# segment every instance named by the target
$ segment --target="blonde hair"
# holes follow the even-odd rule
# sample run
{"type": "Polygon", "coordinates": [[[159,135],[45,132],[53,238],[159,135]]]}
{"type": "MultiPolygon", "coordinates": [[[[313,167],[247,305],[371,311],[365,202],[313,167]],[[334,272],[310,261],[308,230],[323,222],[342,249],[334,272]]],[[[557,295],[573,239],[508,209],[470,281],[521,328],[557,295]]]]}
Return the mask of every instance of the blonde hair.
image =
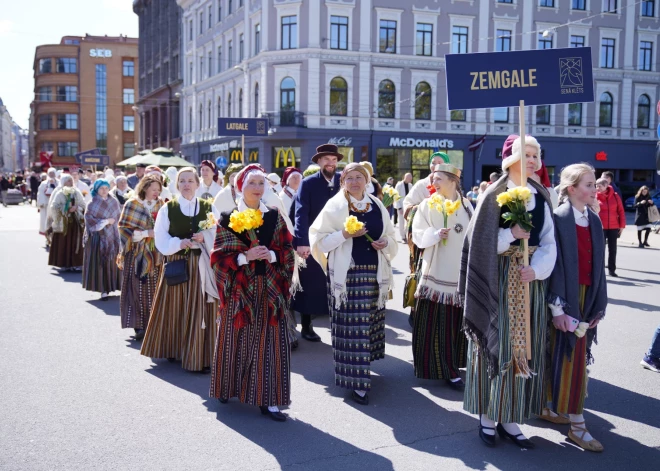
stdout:
{"type": "Polygon", "coordinates": [[[177,173],[175,185],[175,187],[178,191],[178,182],[181,174],[188,172],[192,173],[193,174],[197,184],[200,185],[200,179],[195,168],[191,167],[182,167],[177,173]]]}
{"type": "Polygon", "coordinates": [[[560,202],[565,202],[568,198],[568,188],[578,185],[581,180],[585,175],[593,174],[595,178],[595,170],[589,163],[579,163],[577,164],[573,164],[566,167],[561,171],[559,189],[559,194],[560,202]]]}

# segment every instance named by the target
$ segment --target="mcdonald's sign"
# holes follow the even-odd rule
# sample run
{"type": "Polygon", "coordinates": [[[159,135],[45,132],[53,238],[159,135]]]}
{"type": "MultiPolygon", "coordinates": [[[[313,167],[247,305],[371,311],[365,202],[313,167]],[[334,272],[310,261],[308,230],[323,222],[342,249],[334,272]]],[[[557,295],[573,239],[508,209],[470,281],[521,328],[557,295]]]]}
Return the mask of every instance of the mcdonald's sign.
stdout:
{"type": "Polygon", "coordinates": [[[234,150],[231,152],[230,161],[234,162],[235,161],[242,161],[242,151],[240,150],[234,150]]]}
{"type": "Polygon", "coordinates": [[[286,149],[281,147],[277,152],[275,158],[275,168],[294,166],[296,165],[296,158],[294,150],[291,148],[286,149]],[[289,163],[289,156],[292,159],[289,163]]]}
{"type": "Polygon", "coordinates": [[[249,153],[249,161],[252,162],[258,162],[259,157],[259,153],[258,150],[254,150],[249,153]]]}

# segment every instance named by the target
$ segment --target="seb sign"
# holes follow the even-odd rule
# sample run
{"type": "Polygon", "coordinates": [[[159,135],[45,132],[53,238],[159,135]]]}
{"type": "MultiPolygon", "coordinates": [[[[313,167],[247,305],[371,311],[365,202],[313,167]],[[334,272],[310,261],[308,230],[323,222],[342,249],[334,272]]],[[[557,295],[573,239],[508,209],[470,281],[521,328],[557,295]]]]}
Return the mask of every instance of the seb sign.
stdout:
{"type": "Polygon", "coordinates": [[[90,49],[90,57],[95,58],[111,58],[112,56],[112,51],[107,49],[90,49]]]}

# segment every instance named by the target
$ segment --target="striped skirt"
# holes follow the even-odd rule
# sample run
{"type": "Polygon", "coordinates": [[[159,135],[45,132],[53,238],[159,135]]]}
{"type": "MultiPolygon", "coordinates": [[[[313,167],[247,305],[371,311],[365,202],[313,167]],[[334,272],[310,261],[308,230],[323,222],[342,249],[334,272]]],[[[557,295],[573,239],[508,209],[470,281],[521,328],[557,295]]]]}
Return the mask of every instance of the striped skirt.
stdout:
{"type": "Polygon", "coordinates": [[[385,353],[385,310],[378,308],[377,303],[379,292],[376,274],[377,270],[377,265],[357,265],[348,270],[346,282],[347,302],[342,304],[341,309],[336,309],[334,299],[330,307],[332,312],[332,343],[334,359],[336,385],[349,389],[369,391],[371,387],[370,374],[370,362],[383,358],[385,353]]]}
{"type": "Polygon", "coordinates": [[[257,276],[254,282],[259,284],[255,304],[255,317],[251,323],[239,329],[234,326],[235,307],[231,305],[220,313],[220,324],[217,335],[216,347],[210,391],[210,397],[226,399],[237,397],[241,402],[258,406],[286,406],[290,404],[290,345],[287,331],[289,320],[284,311],[276,326],[269,323],[270,316],[266,296],[267,291],[265,277],[257,276]]]}
{"type": "Polygon", "coordinates": [[[513,366],[513,349],[510,338],[509,312],[506,293],[509,269],[517,269],[518,263],[509,256],[499,255],[500,288],[499,321],[499,374],[493,378],[489,378],[486,363],[480,357],[479,349],[472,339],[468,341],[464,410],[474,414],[487,414],[490,419],[502,423],[522,423],[533,415],[540,415],[543,407],[543,381],[545,364],[547,320],[546,285],[545,281],[534,281],[530,283],[530,293],[531,347],[532,359],[528,363],[533,373],[529,379],[515,374],[513,366]]]}
{"type": "Polygon", "coordinates": [[[116,261],[116,256],[104,257],[101,253],[101,241],[99,232],[92,232],[88,239],[84,248],[82,282],[82,287],[88,291],[103,293],[109,293],[121,289],[121,272],[117,266],[116,261]]]}
{"type": "MultiPolygon", "coordinates": [[[[587,391],[588,374],[587,369],[588,358],[587,349],[587,335],[578,338],[571,355],[567,356],[567,348],[563,340],[566,336],[575,334],[558,331],[553,324],[550,324],[550,364],[546,387],[547,395],[547,407],[559,414],[582,414],[587,391]]],[[[579,295],[580,308],[583,308],[588,286],[581,284],[579,295]]]]}
{"type": "Polygon", "coordinates": [[[416,303],[412,339],[415,377],[423,379],[452,379],[460,377],[459,368],[464,368],[466,364],[466,354],[467,338],[461,330],[463,318],[463,308],[452,305],[443,304],[424,299],[418,299],[416,303]]]}
{"type": "Polygon", "coordinates": [[[181,361],[184,369],[192,371],[199,371],[212,365],[216,328],[217,300],[209,304],[203,289],[198,266],[200,257],[192,252],[188,255],[174,255],[166,257],[166,261],[170,261],[187,258],[189,281],[175,286],[168,286],[164,278],[164,270],[161,270],[148,325],[141,349],[141,354],[153,358],[173,358],[181,361]]]}
{"type": "Polygon", "coordinates": [[[159,278],[161,267],[156,267],[153,272],[141,279],[135,273],[135,261],[136,251],[131,251],[124,255],[124,269],[122,272],[122,280],[120,306],[121,324],[122,328],[144,329],[148,326],[149,317],[155,294],[159,278]]]}
{"type": "Polygon", "coordinates": [[[83,230],[76,221],[74,216],[70,215],[66,235],[60,232],[52,233],[52,240],[49,255],[48,265],[60,268],[71,268],[83,266],[83,246],[82,242],[83,230]]]}

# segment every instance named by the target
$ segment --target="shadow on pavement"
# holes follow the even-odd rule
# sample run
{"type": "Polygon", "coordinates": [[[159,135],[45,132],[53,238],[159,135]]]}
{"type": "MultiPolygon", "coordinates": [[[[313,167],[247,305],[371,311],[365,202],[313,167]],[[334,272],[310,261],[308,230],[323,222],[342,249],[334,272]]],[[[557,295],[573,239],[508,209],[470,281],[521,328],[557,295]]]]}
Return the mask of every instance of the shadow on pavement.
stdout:
{"type": "Polygon", "coordinates": [[[648,312],[660,312],[660,306],[643,303],[634,301],[627,300],[623,300],[612,298],[608,299],[609,304],[624,306],[634,309],[636,309],[648,312]]]}
{"type": "Polygon", "coordinates": [[[102,311],[107,315],[120,316],[120,296],[116,295],[115,296],[111,295],[109,296],[107,301],[102,301],[100,298],[100,293],[98,299],[88,300],[86,302],[91,305],[102,311]]]}
{"type": "Polygon", "coordinates": [[[51,269],[51,275],[58,277],[65,282],[70,283],[76,283],[81,284],[82,276],[82,272],[78,271],[77,272],[60,270],[54,267],[50,267],[51,269]]]}

